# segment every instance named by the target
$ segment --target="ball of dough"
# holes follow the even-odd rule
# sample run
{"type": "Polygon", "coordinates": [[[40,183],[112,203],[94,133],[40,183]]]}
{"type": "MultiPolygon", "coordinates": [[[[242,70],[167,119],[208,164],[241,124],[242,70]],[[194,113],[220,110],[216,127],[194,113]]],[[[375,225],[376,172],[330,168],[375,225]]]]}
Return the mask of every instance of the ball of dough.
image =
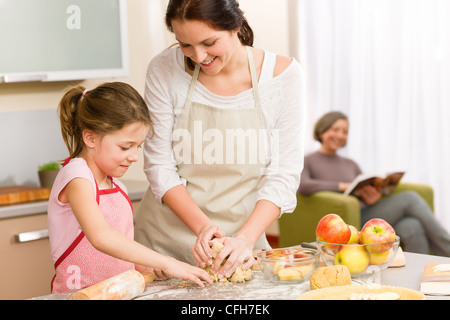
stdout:
{"type": "Polygon", "coordinates": [[[224,246],[222,242],[216,241],[215,241],[211,247],[212,251],[212,258],[215,259],[219,253],[223,248],[224,246]]]}
{"type": "Polygon", "coordinates": [[[313,272],[310,278],[310,284],[311,290],[329,287],[334,286],[351,285],[351,275],[347,266],[343,265],[336,265],[332,266],[320,267],[313,272]]]}
{"type": "MultiPolygon", "coordinates": [[[[250,268],[246,270],[242,270],[241,266],[237,268],[231,277],[219,279],[216,274],[212,274],[211,270],[211,266],[207,266],[205,269],[213,279],[216,282],[244,282],[250,280],[252,276],[252,271],[250,268]]],[[[213,263],[219,253],[223,248],[224,247],[223,243],[219,242],[220,241],[215,241],[212,246],[211,249],[212,249],[212,253],[213,263]]],[[[223,265],[226,261],[226,258],[222,263],[223,265]]]]}

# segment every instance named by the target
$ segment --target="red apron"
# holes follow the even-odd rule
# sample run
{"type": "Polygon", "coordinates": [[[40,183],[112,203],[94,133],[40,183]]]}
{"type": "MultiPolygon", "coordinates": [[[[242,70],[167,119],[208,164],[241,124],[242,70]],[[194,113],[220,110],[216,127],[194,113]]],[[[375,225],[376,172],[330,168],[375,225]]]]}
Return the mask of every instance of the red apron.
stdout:
{"type": "MultiPolygon", "coordinates": [[[[57,293],[80,289],[102,281],[121,273],[135,268],[133,263],[127,262],[113,257],[96,250],[87,239],[82,231],[68,248],[55,263],[55,269],[56,273],[51,284],[51,293],[57,293]]],[[[131,202],[127,195],[116,183],[112,189],[99,190],[96,183],[96,199],[108,225],[132,239],[134,238],[133,212],[131,202]]]]}

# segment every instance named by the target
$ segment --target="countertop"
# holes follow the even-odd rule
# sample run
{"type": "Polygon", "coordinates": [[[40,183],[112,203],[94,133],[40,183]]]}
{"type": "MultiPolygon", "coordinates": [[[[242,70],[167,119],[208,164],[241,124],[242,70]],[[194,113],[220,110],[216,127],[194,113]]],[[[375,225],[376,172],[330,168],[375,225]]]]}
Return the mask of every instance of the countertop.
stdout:
{"type": "MultiPolygon", "coordinates": [[[[0,205],[0,219],[14,218],[19,217],[37,214],[47,213],[47,209],[48,201],[46,200],[44,201],[38,201],[19,203],[14,204],[10,205],[0,205]]],[[[127,188],[129,197],[131,201],[137,201],[141,200],[149,185],[148,181],[134,180],[120,180],[125,184],[127,188]]]]}
{"type": "MultiPolygon", "coordinates": [[[[204,288],[200,288],[196,284],[178,279],[173,279],[161,281],[154,281],[146,285],[145,291],[134,300],[293,300],[297,299],[299,295],[309,290],[309,281],[299,284],[292,284],[286,285],[276,284],[265,278],[261,271],[255,271],[251,280],[244,283],[214,283],[204,288]]],[[[386,285],[399,286],[416,290],[420,290],[420,279],[426,263],[431,262],[445,262],[450,263],[450,258],[437,256],[410,253],[404,252],[406,260],[406,266],[389,268],[381,272],[381,284],[386,285]]],[[[62,293],[33,298],[37,300],[61,300],[68,299],[71,293],[62,293]]],[[[449,300],[450,296],[431,296],[427,295],[425,300],[449,300]]]]}

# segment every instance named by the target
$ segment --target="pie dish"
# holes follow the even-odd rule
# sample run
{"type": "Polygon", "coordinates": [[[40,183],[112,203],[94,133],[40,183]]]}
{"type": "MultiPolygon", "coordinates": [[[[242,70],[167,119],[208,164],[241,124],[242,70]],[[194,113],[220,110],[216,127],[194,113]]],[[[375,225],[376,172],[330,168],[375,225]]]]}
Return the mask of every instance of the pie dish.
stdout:
{"type": "Polygon", "coordinates": [[[323,288],[309,291],[301,295],[296,299],[300,300],[425,300],[424,294],[418,291],[402,287],[370,285],[348,285],[344,286],[340,286],[323,288]]]}

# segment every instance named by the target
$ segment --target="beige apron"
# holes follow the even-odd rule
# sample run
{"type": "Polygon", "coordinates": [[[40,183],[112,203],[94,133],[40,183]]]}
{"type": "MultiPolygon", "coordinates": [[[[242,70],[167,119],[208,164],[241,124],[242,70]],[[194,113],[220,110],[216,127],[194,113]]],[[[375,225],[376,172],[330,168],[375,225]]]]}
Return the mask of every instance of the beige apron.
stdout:
{"type": "MultiPolygon", "coordinates": [[[[193,199],[203,212],[231,238],[238,232],[250,215],[256,203],[258,187],[260,183],[266,166],[257,154],[265,154],[265,145],[262,138],[263,120],[256,73],[251,50],[247,48],[255,104],[255,108],[233,109],[217,108],[191,101],[193,96],[200,68],[196,66],[182,115],[174,137],[174,152],[178,165],[178,174],[187,181],[186,188],[193,199]]],[[[149,187],[135,215],[135,237],[137,241],[163,254],[169,255],[179,260],[194,264],[194,259],[190,251],[195,244],[196,236],[166,205],[158,202],[149,187]]],[[[264,233],[255,245],[255,249],[270,248],[264,233]]]]}

